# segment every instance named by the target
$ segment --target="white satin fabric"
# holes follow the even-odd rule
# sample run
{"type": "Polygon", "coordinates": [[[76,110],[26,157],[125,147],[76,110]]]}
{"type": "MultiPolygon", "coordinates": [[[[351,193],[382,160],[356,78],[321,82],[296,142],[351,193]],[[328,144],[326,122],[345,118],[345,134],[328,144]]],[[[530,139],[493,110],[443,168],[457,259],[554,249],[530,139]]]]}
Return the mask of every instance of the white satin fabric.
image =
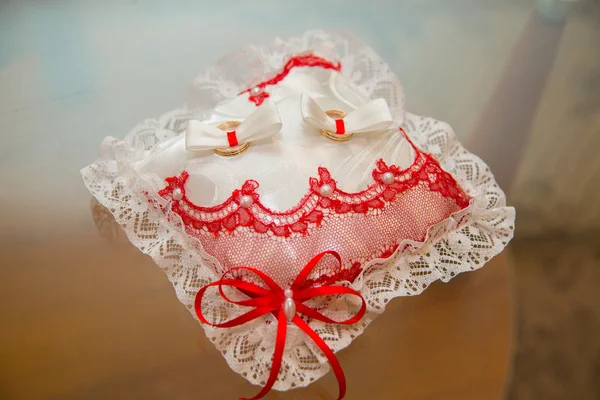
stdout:
{"type": "MultiPolygon", "coordinates": [[[[374,132],[384,130],[394,123],[392,117],[385,99],[380,98],[363,105],[348,114],[342,119],[345,126],[345,133],[353,133],[374,132]]],[[[317,129],[323,129],[336,133],[336,120],[327,115],[325,111],[318,104],[313,98],[306,94],[301,94],[301,111],[303,120],[309,125],[317,129]]]]}
{"type": "MultiPolygon", "coordinates": [[[[272,137],[281,129],[282,125],[281,120],[275,105],[270,99],[266,99],[264,102],[245,118],[235,130],[237,140],[239,144],[256,141],[272,137]]],[[[220,129],[215,125],[210,125],[197,120],[190,120],[186,131],[185,140],[185,148],[190,151],[198,151],[229,147],[229,142],[224,131],[220,129]]]]}
{"type": "MultiPolygon", "coordinates": [[[[261,202],[271,209],[283,211],[295,206],[309,190],[309,177],[318,177],[318,167],[323,166],[329,170],[341,190],[352,192],[361,191],[373,183],[372,172],[377,160],[381,158],[388,163],[404,168],[411,165],[415,156],[414,151],[397,127],[404,121],[396,120],[390,127],[380,130],[375,134],[357,134],[345,142],[335,142],[321,136],[318,129],[304,121],[302,114],[302,95],[308,95],[321,110],[341,110],[350,116],[356,109],[370,108],[368,99],[341,74],[335,71],[318,68],[294,68],[278,85],[266,87],[270,95],[269,99],[276,108],[281,120],[281,129],[271,137],[254,140],[248,150],[237,156],[221,157],[211,150],[193,151],[185,150],[185,134],[161,143],[134,166],[137,172],[158,189],[165,187],[165,177],[179,175],[184,168],[190,175],[186,185],[186,194],[197,205],[210,206],[222,203],[247,180],[254,179],[261,185],[257,190],[261,197],[261,202]]],[[[215,107],[211,116],[201,123],[213,125],[232,120],[244,121],[257,109],[245,93],[215,107]]],[[[381,110],[381,103],[375,102],[375,108],[381,110]]],[[[358,121],[355,126],[360,129],[358,121]]]]}

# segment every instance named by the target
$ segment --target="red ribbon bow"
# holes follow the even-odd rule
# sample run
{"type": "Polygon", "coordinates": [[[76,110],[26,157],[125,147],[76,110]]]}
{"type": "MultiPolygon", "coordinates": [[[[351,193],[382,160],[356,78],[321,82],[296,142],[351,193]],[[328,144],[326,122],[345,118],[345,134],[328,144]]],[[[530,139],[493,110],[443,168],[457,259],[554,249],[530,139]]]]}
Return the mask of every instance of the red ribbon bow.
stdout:
{"type": "Polygon", "coordinates": [[[323,257],[328,254],[334,256],[341,269],[341,257],[336,251],[328,251],[318,254],[305,265],[288,290],[284,290],[268,276],[255,268],[247,267],[237,267],[230,270],[222,276],[220,280],[209,284],[200,289],[195,298],[195,310],[198,317],[203,323],[216,327],[227,328],[238,326],[272,312],[278,321],[276,340],[272,365],[268,380],[262,390],[255,397],[240,400],[256,400],[261,398],[270,391],[277,378],[281,366],[285,344],[288,319],[306,333],[322,351],[327,358],[332,367],[338,382],[339,392],[338,400],[344,397],[346,390],[345,375],[334,353],[325,342],[298,314],[302,314],[310,318],[332,324],[354,324],[361,320],[366,311],[366,304],[360,293],[350,288],[341,286],[325,285],[317,287],[304,287],[307,278],[323,257]],[[352,317],[343,321],[335,321],[303,303],[316,297],[333,295],[352,295],[361,298],[361,309],[352,317]],[[240,306],[255,307],[250,311],[224,323],[214,324],[206,319],[202,312],[202,299],[207,289],[214,286],[218,287],[219,293],[226,301],[240,306]],[[244,272],[249,271],[257,275],[265,283],[266,288],[243,279],[243,274],[235,278],[227,278],[234,271],[244,272]],[[235,288],[247,295],[249,299],[239,301],[233,300],[224,293],[223,287],[235,288]],[[291,306],[292,312],[290,316],[290,306],[284,313],[284,302],[290,302],[292,298],[295,307],[291,306]]]}

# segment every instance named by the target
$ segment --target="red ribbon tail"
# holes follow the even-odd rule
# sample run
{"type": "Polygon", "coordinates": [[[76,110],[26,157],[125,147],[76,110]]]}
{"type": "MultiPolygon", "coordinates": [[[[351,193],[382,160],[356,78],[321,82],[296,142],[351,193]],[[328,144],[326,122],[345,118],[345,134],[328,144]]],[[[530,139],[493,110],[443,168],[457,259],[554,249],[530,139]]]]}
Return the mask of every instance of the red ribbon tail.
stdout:
{"type": "Polygon", "coordinates": [[[327,358],[333,370],[338,382],[339,393],[338,400],[342,400],[346,392],[346,379],[342,368],[334,353],[320,336],[303,320],[297,315],[296,315],[292,321],[310,337],[313,341],[321,350],[327,358]]]}
{"type": "Polygon", "coordinates": [[[272,365],[268,380],[265,385],[259,393],[253,397],[248,399],[246,398],[240,398],[240,400],[258,400],[265,396],[271,389],[277,379],[280,369],[282,361],[285,345],[287,330],[287,320],[282,310],[279,310],[277,318],[278,320],[277,333],[272,365]]]}
{"type": "MultiPolygon", "coordinates": [[[[281,302],[284,298],[284,291],[268,276],[259,270],[248,267],[238,267],[231,270],[239,269],[252,272],[259,277],[267,288],[241,279],[228,278],[224,275],[221,279],[202,287],[197,293],[194,304],[197,317],[204,323],[217,327],[227,328],[238,326],[272,312],[277,317],[277,326],[276,339],[271,368],[267,382],[258,394],[251,398],[243,398],[239,400],[258,400],[262,398],[270,391],[277,380],[281,367],[285,347],[288,321],[283,311],[281,302]],[[232,304],[255,308],[246,313],[225,322],[213,324],[206,319],[202,311],[202,300],[206,291],[211,287],[218,286],[219,293],[223,299],[232,304]],[[248,295],[249,299],[238,300],[230,299],[222,288],[230,287],[238,290],[248,295]]],[[[295,292],[294,297],[298,313],[326,323],[350,325],[358,322],[364,315],[366,311],[366,304],[360,293],[350,288],[339,286],[326,286],[303,288],[304,282],[323,257],[330,255],[334,257],[341,267],[341,257],[336,251],[325,251],[314,257],[305,265],[292,284],[291,288],[295,292]],[[336,321],[322,314],[317,310],[303,304],[304,301],[317,297],[331,295],[349,295],[358,296],[362,302],[360,310],[352,317],[342,321],[336,321]]],[[[346,379],[341,366],[334,353],[324,340],[297,314],[291,319],[294,324],[304,331],[325,355],[331,366],[338,382],[339,393],[338,400],[344,399],[346,391],[346,379]]]]}

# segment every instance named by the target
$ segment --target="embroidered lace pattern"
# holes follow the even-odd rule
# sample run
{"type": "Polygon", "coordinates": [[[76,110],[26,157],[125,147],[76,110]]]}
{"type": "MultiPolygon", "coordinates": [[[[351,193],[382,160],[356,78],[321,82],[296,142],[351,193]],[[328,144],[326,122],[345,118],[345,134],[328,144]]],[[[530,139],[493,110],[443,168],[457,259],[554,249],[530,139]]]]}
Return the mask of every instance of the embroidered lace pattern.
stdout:
{"type": "Polygon", "coordinates": [[[258,106],[262,104],[266,98],[270,97],[270,95],[266,89],[268,86],[275,85],[285,78],[293,68],[300,67],[318,67],[327,69],[331,69],[339,71],[341,70],[341,65],[339,62],[336,64],[312,54],[305,54],[292,57],[287,61],[281,71],[271,78],[259,83],[253,87],[257,87],[263,90],[255,95],[251,93],[251,87],[239,93],[249,93],[248,100],[258,106]]]}
{"type": "Polygon", "coordinates": [[[422,181],[426,182],[430,191],[440,193],[445,197],[453,198],[461,209],[468,205],[467,197],[450,174],[442,170],[437,162],[429,155],[418,152],[412,167],[402,170],[393,165],[389,166],[382,160],[378,160],[377,167],[372,173],[375,182],[365,190],[357,193],[346,193],[338,189],[336,183],[327,169],[322,167],[318,169],[319,178],[310,178],[310,190],[297,206],[283,212],[276,212],[261,204],[259,195],[256,191],[259,186],[258,182],[251,180],[246,181],[242,188],[236,191],[222,204],[211,207],[203,207],[193,204],[185,194],[185,183],[189,176],[185,170],[178,176],[170,177],[166,179],[168,185],[157,193],[162,197],[171,201],[171,210],[180,216],[188,234],[195,236],[206,234],[220,235],[219,233],[233,234],[242,228],[246,228],[260,234],[268,234],[287,238],[295,234],[306,234],[311,226],[319,226],[325,216],[354,213],[363,214],[372,213],[382,209],[400,194],[414,187],[422,181]],[[243,196],[250,196],[253,200],[252,206],[245,208],[239,204],[243,196]],[[320,194],[320,188],[324,185],[329,185],[333,190],[332,194],[326,197],[320,194]],[[394,174],[394,183],[386,184],[383,180],[383,175],[388,172],[394,174]],[[179,190],[183,196],[180,200],[173,199],[173,190],[179,190]]]}

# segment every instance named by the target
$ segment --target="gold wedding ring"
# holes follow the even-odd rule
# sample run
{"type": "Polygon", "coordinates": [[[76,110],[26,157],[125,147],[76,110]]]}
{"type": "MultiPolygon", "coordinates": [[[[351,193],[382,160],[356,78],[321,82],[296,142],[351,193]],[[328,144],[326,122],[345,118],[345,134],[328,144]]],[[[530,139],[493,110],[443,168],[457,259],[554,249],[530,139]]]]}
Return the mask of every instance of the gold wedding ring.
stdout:
{"type": "MultiPolygon", "coordinates": [[[[321,135],[328,139],[340,142],[350,140],[353,134],[353,133],[338,134],[334,132],[328,130],[322,129],[320,131],[321,135]]],[[[337,110],[328,110],[324,112],[331,118],[335,120],[342,119],[347,115],[343,111],[337,110]]]]}
{"type": "MultiPolygon", "coordinates": [[[[223,148],[218,148],[214,149],[215,153],[221,156],[225,156],[226,157],[238,155],[242,153],[248,149],[251,143],[247,142],[233,147],[223,148]]],[[[241,123],[237,121],[227,121],[217,126],[217,128],[223,130],[224,132],[228,132],[235,131],[236,129],[241,123]]]]}

